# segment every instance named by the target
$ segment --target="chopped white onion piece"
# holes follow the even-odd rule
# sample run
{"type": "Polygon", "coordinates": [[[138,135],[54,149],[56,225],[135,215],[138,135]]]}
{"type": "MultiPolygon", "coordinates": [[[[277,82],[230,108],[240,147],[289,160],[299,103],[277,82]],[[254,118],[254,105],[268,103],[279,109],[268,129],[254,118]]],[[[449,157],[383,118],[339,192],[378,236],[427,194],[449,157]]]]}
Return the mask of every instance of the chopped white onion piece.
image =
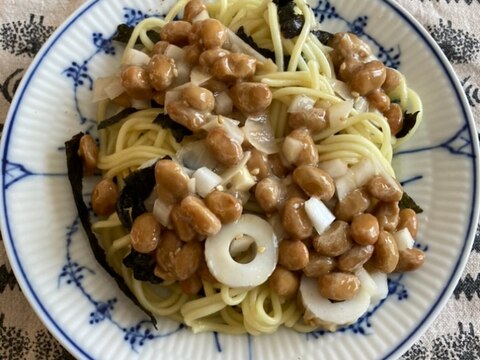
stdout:
{"type": "Polygon", "coordinates": [[[125,88],[123,87],[121,79],[119,76],[114,76],[116,77],[113,77],[111,82],[105,87],[105,92],[109,99],[114,99],[116,98],[125,92],[125,88]]]}
{"type": "Polygon", "coordinates": [[[348,167],[347,163],[346,163],[340,159],[335,159],[331,160],[325,161],[319,163],[318,166],[321,169],[327,172],[334,179],[339,177],[347,173],[348,169],[348,167]]]}
{"type": "Polygon", "coordinates": [[[141,51],[132,48],[128,50],[125,52],[124,63],[126,65],[134,65],[142,67],[147,66],[151,59],[148,55],[141,51]]]}
{"type": "Polygon", "coordinates": [[[182,169],[182,170],[187,176],[192,177],[194,172],[196,171],[194,170],[193,170],[184,166],[180,165],[182,169]]]}
{"type": "Polygon", "coordinates": [[[341,201],[352,191],[357,188],[354,175],[352,171],[348,169],[347,173],[335,179],[335,183],[337,196],[339,200],[340,201],[341,201]]]}
{"type": "Polygon", "coordinates": [[[175,61],[176,69],[177,74],[171,86],[173,87],[177,87],[186,84],[190,84],[190,76],[191,68],[189,64],[185,61],[175,61]]]}
{"type": "Polygon", "coordinates": [[[167,57],[174,59],[176,64],[178,63],[176,62],[186,62],[186,51],[183,49],[175,45],[169,44],[166,48],[163,54],[167,57]]]}
{"type": "Polygon", "coordinates": [[[208,132],[218,127],[219,127],[223,126],[225,122],[229,123],[233,126],[237,127],[241,123],[237,120],[235,120],[227,117],[215,115],[212,115],[207,117],[207,121],[208,120],[206,124],[202,126],[202,129],[208,132]]]}
{"type": "Polygon", "coordinates": [[[304,143],[292,137],[288,136],[287,136],[284,141],[282,145],[282,152],[287,162],[291,164],[296,162],[302,150],[304,149],[305,145],[304,143]]]}
{"type": "Polygon", "coordinates": [[[202,21],[210,18],[207,10],[205,9],[204,9],[197,15],[192,19],[192,24],[196,22],[202,21]]]}
{"type": "Polygon", "coordinates": [[[360,187],[366,184],[371,178],[375,176],[376,169],[372,161],[368,158],[364,158],[359,162],[350,168],[353,173],[355,181],[357,187],[360,187]]]}
{"type": "Polygon", "coordinates": [[[261,63],[257,64],[259,68],[268,72],[274,72],[279,71],[277,67],[273,62],[262,55],[254,49],[233,32],[231,29],[227,28],[227,43],[223,46],[232,52],[237,52],[246,54],[255,58],[261,63]]]}
{"type": "MultiPolygon", "coordinates": [[[[108,99],[114,99],[118,96],[122,94],[125,90],[122,85],[121,79],[117,76],[106,76],[108,77],[99,78],[95,80],[95,84],[93,88],[93,96],[92,100],[94,103],[100,101],[108,99]],[[120,85],[120,89],[116,90],[113,95],[116,95],[111,98],[111,94],[108,94],[106,90],[113,82],[117,87],[118,83],[120,85]]],[[[112,89],[111,90],[113,93],[112,89]]]]}
{"type": "Polygon", "coordinates": [[[139,166],[139,169],[144,169],[149,167],[155,164],[160,158],[158,157],[156,158],[150,159],[146,161],[139,166]]]}
{"type": "Polygon", "coordinates": [[[200,66],[195,66],[192,70],[190,74],[190,80],[193,85],[199,86],[201,85],[212,78],[214,76],[209,73],[205,71],[204,72],[200,66]]]}
{"type": "Polygon", "coordinates": [[[194,172],[193,177],[196,181],[196,192],[202,197],[206,197],[210,192],[214,190],[216,186],[220,185],[223,179],[217,174],[208,168],[206,167],[202,167],[194,172]]]}
{"type": "Polygon", "coordinates": [[[271,226],[266,221],[259,217],[251,214],[243,214],[238,221],[233,223],[224,225],[218,234],[208,237],[205,242],[205,257],[208,268],[214,277],[221,283],[234,288],[246,288],[260,285],[266,281],[274,270],[277,262],[278,250],[278,246],[277,239],[271,226]],[[231,243],[234,239],[243,237],[245,235],[251,237],[255,242],[257,249],[263,249],[257,252],[255,258],[250,262],[246,264],[239,263],[233,259],[230,250],[231,243]]]}
{"type": "Polygon", "coordinates": [[[194,141],[186,145],[181,147],[179,151],[176,154],[176,158],[178,163],[192,170],[196,170],[202,167],[206,167],[210,169],[214,169],[217,165],[216,160],[212,156],[207,148],[204,140],[194,141]]]}
{"type": "Polygon", "coordinates": [[[311,222],[320,236],[323,232],[335,221],[335,217],[325,205],[322,201],[314,197],[312,197],[305,202],[305,210],[311,222]]]}
{"type": "Polygon", "coordinates": [[[251,175],[247,167],[245,166],[242,168],[232,177],[231,182],[231,189],[229,190],[236,192],[246,192],[250,190],[256,183],[256,179],[251,175]]]}
{"type": "Polygon", "coordinates": [[[227,91],[224,91],[219,93],[215,94],[215,105],[214,112],[219,115],[228,115],[232,113],[233,109],[233,102],[229,95],[227,91]]]}
{"type": "Polygon", "coordinates": [[[302,276],[300,287],[300,292],[303,303],[307,311],[306,314],[311,319],[318,319],[321,321],[341,325],[348,324],[354,322],[367,311],[370,304],[370,297],[367,290],[361,286],[359,292],[350,300],[339,302],[332,302],[320,294],[317,283],[315,279],[302,276]]]}
{"type": "Polygon", "coordinates": [[[202,126],[202,129],[208,132],[218,127],[222,127],[231,138],[240,144],[242,144],[245,138],[244,133],[238,126],[241,123],[238,121],[224,116],[218,115],[220,116],[210,116],[209,120],[206,124],[202,126]]]}
{"type": "Polygon", "coordinates": [[[275,140],[275,136],[269,120],[267,115],[263,115],[261,116],[249,116],[246,121],[243,129],[245,134],[246,139],[249,141],[252,146],[266,154],[273,154],[278,153],[279,149],[277,144],[275,140]]]}
{"type": "Polygon", "coordinates": [[[151,108],[151,105],[149,101],[145,100],[131,99],[131,106],[136,109],[146,109],[151,108]]]}
{"type": "Polygon", "coordinates": [[[157,199],[156,191],[154,190],[153,190],[147,199],[144,200],[144,205],[148,213],[149,212],[153,212],[155,202],[157,199]]]}
{"type": "Polygon", "coordinates": [[[170,214],[173,207],[173,205],[165,202],[159,199],[156,199],[153,209],[153,215],[158,222],[165,227],[168,227],[169,223],[170,214]]]}
{"type": "Polygon", "coordinates": [[[304,111],[312,109],[314,106],[316,101],[313,99],[305,95],[298,95],[296,96],[295,96],[290,105],[287,111],[290,113],[304,111]]]}
{"type": "Polygon", "coordinates": [[[196,182],[197,184],[196,178],[190,178],[187,184],[189,193],[196,193],[197,188],[196,186],[196,182]]]}
{"type": "Polygon", "coordinates": [[[394,236],[395,239],[397,244],[398,250],[401,251],[413,248],[415,241],[410,232],[407,228],[403,228],[395,233],[394,236]]]}
{"type": "Polygon", "coordinates": [[[361,267],[355,271],[355,275],[357,276],[360,281],[362,287],[368,292],[370,296],[375,296],[378,290],[375,282],[371,277],[369,273],[362,267],[361,267]]]}
{"type": "Polygon", "coordinates": [[[354,100],[354,96],[352,94],[350,87],[345,82],[335,79],[328,79],[329,82],[333,89],[335,93],[345,100],[354,100]]]}
{"type": "Polygon", "coordinates": [[[353,100],[346,100],[335,104],[329,107],[327,111],[327,116],[329,123],[330,127],[333,128],[341,127],[346,120],[353,108],[353,100]]]}
{"type": "Polygon", "coordinates": [[[369,274],[371,278],[375,283],[377,288],[377,291],[371,297],[371,303],[374,304],[383,299],[387,297],[389,292],[387,276],[386,274],[379,271],[375,271],[370,273],[369,274]]]}
{"type": "Polygon", "coordinates": [[[238,126],[239,122],[236,120],[223,116],[219,115],[217,120],[221,125],[223,128],[231,138],[240,144],[242,144],[245,138],[244,133],[238,126]]]}
{"type": "Polygon", "coordinates": [[[164,112],[168,115],[167,106],[170,102],[173,102],[181,99],[181,91],[179,90],[170,90],[165,93],[164,108],[164,112]]]}
{"type": "Polygon", "coordinates": [[[354,99],[354,109],[360,112],[368,112],[369,110],[369,104],[365,97],[361,96],[358,97],[354,99]]]}
{"type": "Polygon", "coordinates": [[[225,185],[230,182],[231,179],[244,168],[245,168],[248,161],[251,157],[251,153],[250,151],[246,151],[241,161],[237,164],[229,168],[224,172],[221,175],[221,176],[223,180],[221,184],[221,185],[225,185]]]}

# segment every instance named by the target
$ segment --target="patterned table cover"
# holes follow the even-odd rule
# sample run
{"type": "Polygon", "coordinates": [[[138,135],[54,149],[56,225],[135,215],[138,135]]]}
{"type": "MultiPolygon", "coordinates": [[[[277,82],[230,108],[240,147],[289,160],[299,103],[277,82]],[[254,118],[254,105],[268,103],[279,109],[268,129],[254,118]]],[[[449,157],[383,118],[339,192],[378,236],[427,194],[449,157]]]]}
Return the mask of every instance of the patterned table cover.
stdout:
{"type": "MultiPolygon", "coordinates": [[[[0,132],[16,89],[26,69],[42,45],[53,31],[79,6],[85,1],[81,0],[0,0],[0,84],[0,132]]],[[[478,125],[480,108],[480,0],[396,0],[404,7],[421,23],[438,43],[452,64],[462,84],[478,125]]],[[[468,264],[453,295],[437,319],[424,335],[402,358],[406,360],[429,359],[480,359],[480,235],[478,231],[468,264]]],[[[71,355],[50,335],[33,311],[22,294],[10,267],[1,238],[0,239],[0,359],[16,360],[73,359],[71,355]]]]}

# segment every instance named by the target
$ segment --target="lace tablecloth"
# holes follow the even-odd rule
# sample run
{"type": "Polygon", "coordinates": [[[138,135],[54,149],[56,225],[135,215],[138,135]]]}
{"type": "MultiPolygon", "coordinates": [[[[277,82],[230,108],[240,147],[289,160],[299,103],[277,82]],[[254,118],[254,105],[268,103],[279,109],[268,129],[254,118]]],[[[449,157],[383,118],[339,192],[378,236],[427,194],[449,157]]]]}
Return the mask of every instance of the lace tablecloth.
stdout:
{"type": "MultiPolygon", "coordinates": [[[[0,123],[4,122],[12,98],[25,70],[49,35],[65,20],[67,16],[84,2],[80,0],[0,0],[0,123]]],[[[438,43],[454,67],[462,84],[477,121],[480,117],[480,26],[478,21],[480,12],[480,0],[398,0],[398,2],[417,18],[438,43]]],[[[402,358],[407,359],[480,359],[480,241],[477,236],[468,264],[452,297],[437,319],[424,335],[402,358]]],[[[72,358],[47,331],[24,298],[9,265],[2,242],[0,240],[0,359],[38,359],[67,359],[72,358]]]]}

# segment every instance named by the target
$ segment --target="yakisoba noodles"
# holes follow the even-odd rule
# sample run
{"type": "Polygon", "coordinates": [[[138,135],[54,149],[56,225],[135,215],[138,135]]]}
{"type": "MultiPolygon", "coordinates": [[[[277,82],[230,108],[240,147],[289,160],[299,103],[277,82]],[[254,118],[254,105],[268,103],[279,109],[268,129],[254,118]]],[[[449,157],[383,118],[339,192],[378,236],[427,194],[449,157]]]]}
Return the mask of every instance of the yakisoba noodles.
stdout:
{"type": "Polygon", "coordinates": [[[198,0],[177,2],[164,18],[146,18],[133,29],[117,73],[96,80],[95,99],[98,103],[99,145],[98,159],[90,135],[83,136],[79,149],[87,171],[102,170],[102,179],[92,193],[92,208],[102,219],[93,224],[109,263],[122,278],[143,307],[155,315],[171,317],[188,325],[194,332],[209,331],[258,334],[271,333],[283,326],[306,332],[321,327],[331,330],[355,321],[388,293],[386,273],[416,270],[425,261],[423,252],[413,247],[417,229],[416,213],[403,203],[405,197],[391,166],[393,150],[411,137],[421,122],[421,100],[407,85],[403,75],[378,61],[366,43],[351,33],[330,34],[321,31],[309,6],[302,0],[282,4],[257,0],[224,0],[205,5],[198,0]]]}

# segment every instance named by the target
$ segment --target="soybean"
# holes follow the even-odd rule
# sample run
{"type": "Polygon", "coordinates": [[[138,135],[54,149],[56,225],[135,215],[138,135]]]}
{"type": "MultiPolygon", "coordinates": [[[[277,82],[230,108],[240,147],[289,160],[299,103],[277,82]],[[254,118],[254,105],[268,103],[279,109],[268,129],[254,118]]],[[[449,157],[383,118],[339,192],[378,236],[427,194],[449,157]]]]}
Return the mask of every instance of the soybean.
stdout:
{"type": "Polygon", "coordinates": [[[309,253],[307,248],[304,243],[300,240],[282,240],[279,246],[279,264],[285,267],[286,269],[294,271],[303,269],[307,265],[309,261],[309,253]]]}
{"type": "Polygon", "coordinates": [[[194,196],[191,195],[184,198],[180,204],[182,213],[184,214],[185,220],[189,222],[193,229],[198,233],[205,236],[210,236],[214,235],[220,231],[221,227],[221,223],[219,219],[210,211],[202,200],[194,196]]]}
{"type": "Polygon", "coordinates": [[[331,300],[338,301],[343,301],[352,299],[358,292],[360,288],[360,281],[356,275],[352,274],[344,273],[340,272],[328,273],[330,274],[321,275],[318,279],[318,284],[320,292],[322,296],[331,300]]]}
{"type": "Polygon", "coordinates": [[[157,222],[152,213],[144,213],[137,217],[134,221],[130,232],[131,240],[132,247],[137,251],[141,253],[149,253],[155,250],[160,240],[161,230],[161,225],[157,222]]]}

